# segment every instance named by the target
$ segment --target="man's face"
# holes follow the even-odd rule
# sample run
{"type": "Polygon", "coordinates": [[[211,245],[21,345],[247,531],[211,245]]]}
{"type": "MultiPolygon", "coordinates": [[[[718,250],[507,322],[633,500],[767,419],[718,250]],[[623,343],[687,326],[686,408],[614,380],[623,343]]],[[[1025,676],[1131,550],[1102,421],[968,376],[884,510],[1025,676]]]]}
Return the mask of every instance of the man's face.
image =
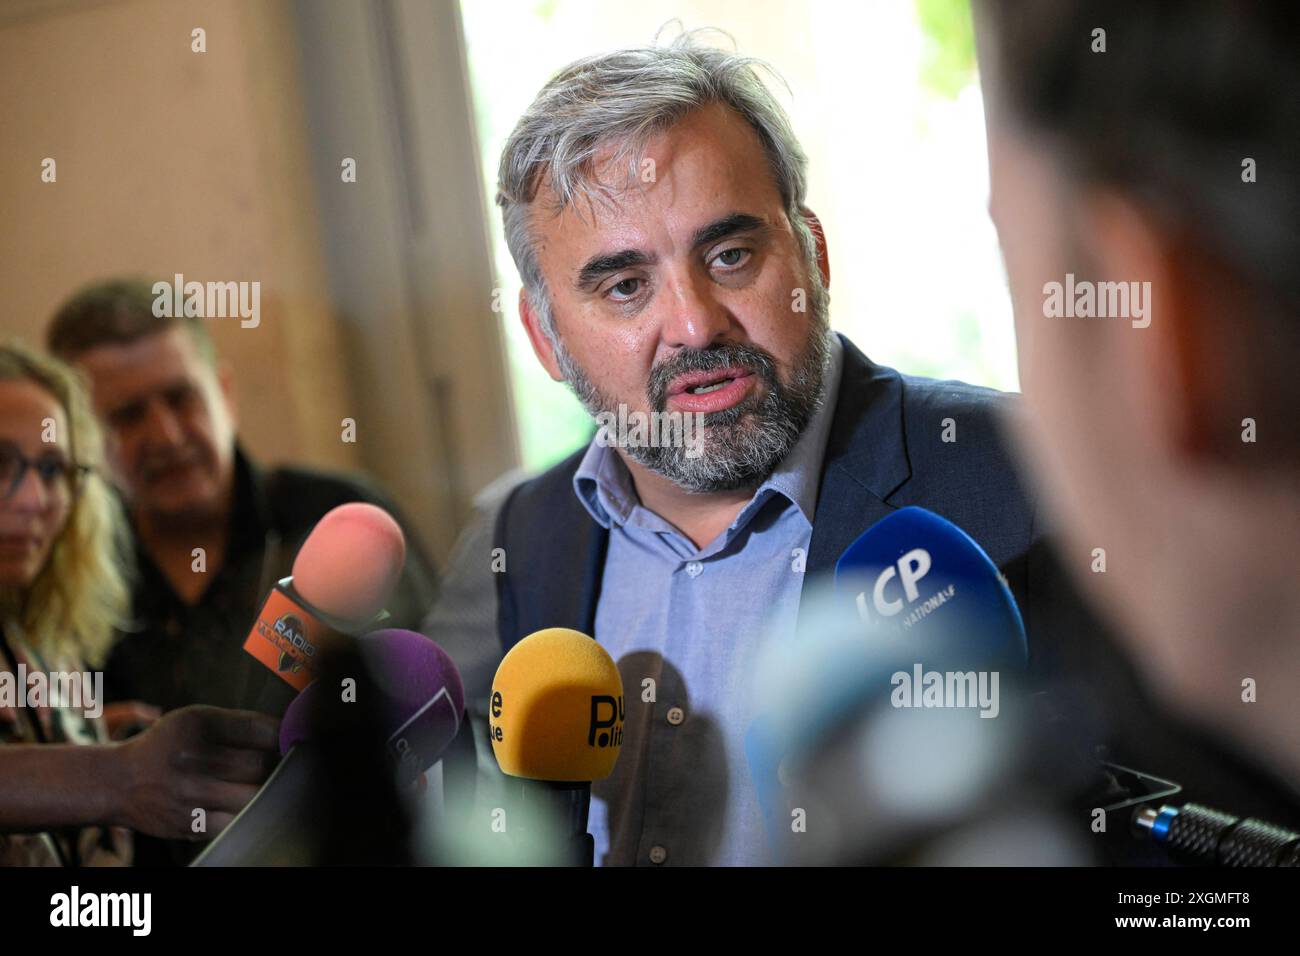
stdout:
{"type": "Polygon", "coordinates": [[[532,207],[532,227],[560,341],[554,351],[533,325],[529,329],[535,349],[553,377],[567,379],[592,415],[626,405],[628,412],[703,413],[705,426],[702,455],[688,457],[683,449],[624,449],[624,453],[689,490],[704,492],[748,486],[764,478],[793,445],[819,399],[827,349],[825,296],[791,226],[756,133],[738,114],[719,105],[697,110],[648,144],[638,166],[640,177],[627,188],[625,159],[615,160],[613,146],[596,155],[597,178],[614,190],[614,203],[572,204],[553,216],[553,194],[544,185],[532,207]]]}
{"type": "Polygon", "coordinates": [[[232,479],[235,424],[228,383],[219,381],[216,371],[203,359],[190,335],[179,327],[123,345],[105,345],[88,350],[76,359],[91,381],[96,411],[106,430],[108,459],[116,480],[133,510],[179,519],[210,516],[226,506],[232,479]]]}

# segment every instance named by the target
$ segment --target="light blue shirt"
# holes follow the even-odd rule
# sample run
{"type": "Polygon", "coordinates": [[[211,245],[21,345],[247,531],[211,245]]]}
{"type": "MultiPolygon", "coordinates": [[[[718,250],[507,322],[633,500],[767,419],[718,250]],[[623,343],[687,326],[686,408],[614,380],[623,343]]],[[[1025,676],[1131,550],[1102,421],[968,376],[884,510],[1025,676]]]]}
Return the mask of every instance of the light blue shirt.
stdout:
{"type": "Polygon", "coordinates": [[[596,865],[759,865],[773,862],[742,742],[748,725],[749,665],[760,641],[793,636],[824,455],[841,376],[842,345],[834,334],[822,402],[796,444],[723,533],[700,549],[668,522],[640,504],[625,464],[613,449],[592,442],[574,477],[575,492],[594,520],[610,531],[593,636],[620,665],[626,702],[625,735],[613,776],[593,784],[589,831],[594,836],[596,865]]]}

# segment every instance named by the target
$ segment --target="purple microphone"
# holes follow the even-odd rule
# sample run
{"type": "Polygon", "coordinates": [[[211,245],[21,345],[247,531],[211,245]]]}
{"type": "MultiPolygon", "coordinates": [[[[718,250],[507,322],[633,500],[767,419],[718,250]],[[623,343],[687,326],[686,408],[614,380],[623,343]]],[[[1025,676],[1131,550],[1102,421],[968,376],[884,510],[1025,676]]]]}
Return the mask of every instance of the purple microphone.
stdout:
{"type": "MultiPolygon", "coordinates": [[[[459,730],[464,708],[464,693],[460,675],[449,655],[429,638],[409,630],[389,629],[368,633],[357,643],[383,698],[380,707],[387,734],[386,745],[396,767],[400,783],[409,783],[436,763],[459,730]]],[[[280,751],[286,758],[296,745],[314,741],[310,719],[316,695],[323,692],[315,681],[288,705],[280,727],[280,751]]]]}
{"type": "Polygon", "coordinates": [[[310,824],[321,795],[312,784],[317,768],[316,753],[332,742],[320,734],[313,720],[325,693],[339,693],[344,704],[335,711],[348,714],[349,693],[377,692],[380,700],[367,702],[366,713],[379,715],[385,748],[399,786],[410,784],[439,760],[458,733],[464,712],[464,692],[459,672],[448,654],[428,637],[412,631],[389,629],[368,633],[355,642],[371,679],[357,687],[326,688],[315,680],[296,697],[283,715],[280,731],[281,762],[250,803],[191,865],[200,866],[282,864],[294,860],[303,839],[301,828],[310,824]]]}

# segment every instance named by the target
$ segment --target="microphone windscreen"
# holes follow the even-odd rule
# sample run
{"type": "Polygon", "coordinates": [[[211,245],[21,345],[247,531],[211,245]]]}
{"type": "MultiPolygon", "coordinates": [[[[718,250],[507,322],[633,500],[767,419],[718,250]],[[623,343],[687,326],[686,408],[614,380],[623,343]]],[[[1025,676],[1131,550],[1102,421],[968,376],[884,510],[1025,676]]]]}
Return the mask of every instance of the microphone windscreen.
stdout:
{"type": "MultiPolygon", "coordinates": [[[[833,582],[810,582],[803,592],[798,640],[767,640],[755,662],[745,753],[774,845],[784,845],[790,822],[783,802],[783,779],[813,754],[844,741],[847,726],[869,726],[877,738],[885,728],[944,733],[920,747],[914,738],[902,750],[911,756],[896,761],[896,773],[874,775],[871,784],[878,799],[891,780],[934,780],[934,760],[954,770],[978,757],[979,773],[959,774],[961,786],[932,788],[936,796],[951,797],[966,793],[996,767],[988,725],[997,721],[1003,672],[1012,679],[1024,670],[1028,652],[1022,618],[1007,585],[984,550],[967,533],[940,516],[913,506],[898,510],[865,530],[838,560],[833,582]],[[964,703],[980,704],[979,687],[987,692],[981,706],[963,709],[975,722],[901,709],[919,695],[903,692],[939,676],[962,674],[963,686],[975,689],[964,703]]],[[[844,794],[862,794],[859,770],[842,765],[844,794]]]]}
{"type": "Polygon", "coordinates": [[[1024,666],[1029,656],[1021,614],[1007,584],[986,552],[967,533],[948,520],[925,509],[909,505],[889,515],[862,533],[836,562],[835,588],[853,600],[865,626],[879,633],[893,633],[913,644],[931,640],[945,642],[947,654],[964,656],[977,665],[1024,666]]]}
{"type": "Polygon", "coordinates": [[[389,595],[395,588],[405,560],[405,540],[399,525],[384,509],[365,503],[348,503],[335,508],[322,517],[302,545],[292,566],[293,588],[303,600],[321,611],[346,621],[367,622],[381,610],[389,595]]]}
{"type": "Polygon", "coordinates": [[[282,756],[287,754],[297,745],[308,742],[312,738],[311,716],[319,690],[317,682],[313,681],[306,687],[290,702],[281,719],[279,738],[279,745],[282,756]]]}
{"type": "MultiPolygon", "coordinates": [[[[464,690],[458,670],[448,654],[439,645],[423,635],[399,628],[374,631],[358,639],[357,646],[382,698],[379,710],[384,721],[383,732],[393,759],[403,768],[403,776],[416,776],[435,764],[458,732],[464,708],[464,690]]],[[[286,755],[294,746],[314,741],[312,719],[318,695],[328,692],[314,681],[290,704],[280,723],[280,750],[286,755]]],[[[343,695],[342,687],[332,691],[343,695]]]]}
{"type": "Polygon", "coordinates": [[[496,673],[492,688],[489,727],[494,752],[501,771],[511,776],[544,781],[589,782],[609,776],[621,750],[625,709],[621,676],[610,654],[589,636],[563,627],[537,631],[519,641],[504,657],[496,673]]]}

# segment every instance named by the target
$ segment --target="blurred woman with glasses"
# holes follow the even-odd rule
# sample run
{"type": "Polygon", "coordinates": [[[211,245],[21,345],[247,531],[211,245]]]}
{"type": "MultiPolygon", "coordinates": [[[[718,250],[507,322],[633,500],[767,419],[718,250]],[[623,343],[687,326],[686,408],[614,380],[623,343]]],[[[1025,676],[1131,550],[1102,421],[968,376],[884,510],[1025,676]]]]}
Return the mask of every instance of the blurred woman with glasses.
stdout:
{"type": "Polygon", "coordinates": [[[17,345],[0,343],[0,864],[122,864],[130,861],[129,828],[167,838],[206,839],[218,832],[251,797],[267,772],[277,744],[276,721],[259,714],[198,706],[172,712],[134,739],[111,744],[89,681],[81,700],[69,699],[67,681],[50,680],[45,694],[31,694],[32,675],[80,675],[103,662],[128,600],[118,539],[124,526],[116,497],[100,476],[101,438],[81,382],[70,368],[17,345]]]}

